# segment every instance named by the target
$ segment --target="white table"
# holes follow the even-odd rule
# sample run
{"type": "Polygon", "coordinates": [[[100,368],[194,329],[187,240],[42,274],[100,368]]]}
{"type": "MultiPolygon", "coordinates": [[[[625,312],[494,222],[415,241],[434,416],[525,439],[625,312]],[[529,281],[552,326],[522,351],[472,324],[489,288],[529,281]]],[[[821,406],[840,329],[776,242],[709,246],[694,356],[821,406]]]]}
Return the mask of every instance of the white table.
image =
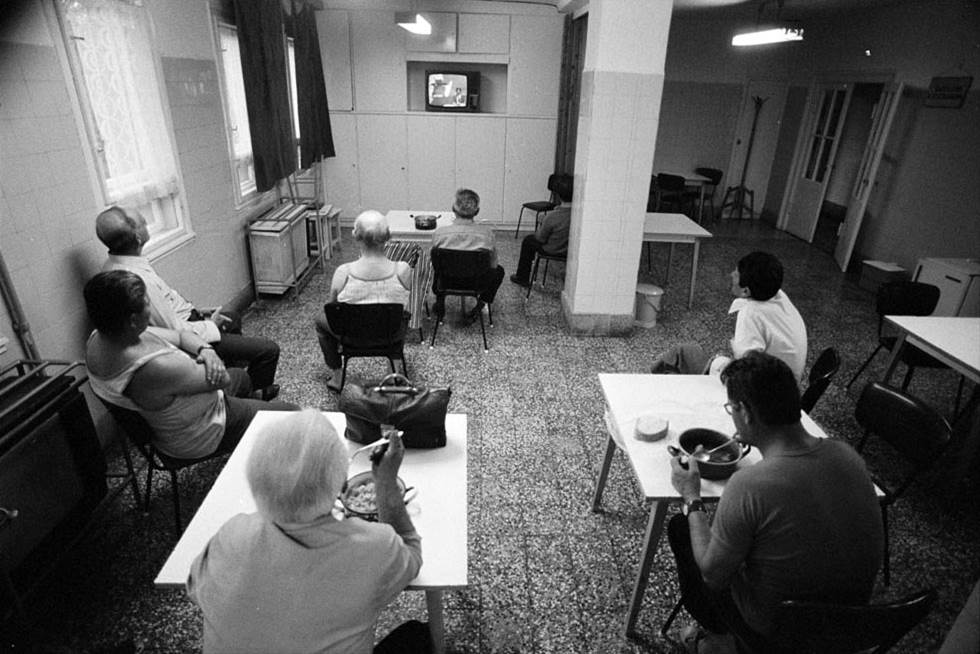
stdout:
{"type": "MultiPolygon", "coordinates": [[[[425,591],[430,628],[438,652],[444,651],[443,590],[466,587],[468,583],[467,488],[467,460],[466,415],[451,414],[447,416],[447,447],[428,450],[407,450],[399,473],[406,485],[418,488],[418,494],[409,505],[409,514],[423,542],[423,564],[418,575],[409,585],[409,589],[425,591]]],[[[256,512],[256,506],[245,476],[245,465],[258,429],[285,416],[282,412],[259,411],[155,579],[155,586],[169,588],[184,587],[192,562],[222,525],[235,514],[256,512]]],[[[331,412],[325,414],[341,435],[345,432],[345,414],[331,412]]],[[[362,454],[351,465],[351,475],[371,467],[368,458],[362,454]]],[[[359,444],[348,441],[349,450],[352,454],[359,444]]]]}
{"type": "MultiPolygon", "coordinates": [[[[414,217],[418,215],[437,215],[437,227],[451,224],[455,217],[453,211],[422,211],[390,210],[386,215],[391,235],[391,242],[395,244],[402,243],[414,243],[420,246],[421,254],[413,269],[413,281],[410,300],[412,317],[409,323],[411,329],[421,329],[425,299],[432,282],[432,270],[430,260],[430,242],[434,230],[420,230],[415,227],[414,217]]],[[[422,341],[425,337],[420,332],[422,341]]]]}
{"type": "MultiPolygon", "coordinates": [[[[644,537],[642,552],[625,624],[625,635],[632,637],[653,560],[659,546],[669,503],[682,501],[671,483],[670,455],[666,448],[668,443],[677,445],[679,434],[688,429],[698,427],[713,429],[726,434],[733,434],[735,430],[731,419],[722,406],[727,400],[727,391],[716,375],[703,375],[599,374],[599,379],[606,403],[605,419],[609,435],[594,495],[592,509],[598,513],[613,454],[618,449],[624,453],[646,499],[653,500],[644,537]],[[633,435],[636,419],[646,413],[655,413],[669,421],[668,437],[653,443],[636,440],[633,435]]],[[[707,501],[716,501],[722,495],[726,482],[702,480],[701,495],[707,501]]],[[[826,437],[822,429],[803,412],[801,420],[804,427],[813,436],[826,437]]],[[[762,458],[754,447],[738,467],[750,466],[762,458]]]]}
{"type": "Polygon", "coordinates": [[[699,197],[697,222],[700,226],[703,216],[703,207],[705,191],[705,186],[710,184],[711,180],[704,176],[693,172],[685,173],[680,173],[668,170],[666,171],[660,171],[661,173],[684,177],[685,181],[685,185],[698,187],[699,191],[699,197]]]}
{"type": "Polygon", "coordinates": [[[889,361],[883,382],[888,383],[900,360],[900,352],[907,343],[922,350],[976,383],[980,384],[980,318],[972,317],[896,316],[885,316],[886,323],[896,328],[900,332],[889,361]]]}
{"type": "Polygon", "coordinates": [[[711,238],[712,234],[683,214],[675,213],[658,213],[654,212],[646,214],[644,225],[643,242],[665,242],[670,244],[664,284],[669,280],[669,272],[675,244],[680,243],[693,244],[693,249],[689,293],[688,309],[692,307],[698,266],[700,239],[711,238]]]}

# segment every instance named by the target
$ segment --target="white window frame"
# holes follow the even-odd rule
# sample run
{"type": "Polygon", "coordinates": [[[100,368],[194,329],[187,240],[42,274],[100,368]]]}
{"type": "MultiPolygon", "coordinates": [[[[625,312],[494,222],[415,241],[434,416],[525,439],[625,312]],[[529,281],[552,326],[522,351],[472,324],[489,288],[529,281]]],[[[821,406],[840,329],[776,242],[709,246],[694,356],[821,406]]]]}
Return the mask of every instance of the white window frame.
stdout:
{"type": "MultiPolygon", "coordinates": [[[[152,18],[148,10],[143,8],[145,20],[151,35],[148,47],[154,64],[155,84],[158,91],[166,134],[166,141],[170,146],[176,169],[176,190],[169,196],[156,199],[134,206],[142,213],[148,224],[151,239],[144,245],[143,254],[150,258],[156,258],[173,250],[194,237],[185,203],[186,194],[181,173],[179,154],[174,136],[173,125],[160,58],[153,36],[152,18]]],[[[56,38],[64,55],[71,80],[72,96],[77,114],[83,121],[87,145],[87,158],[97,181],[101,202],[106,206],[110,205],[107,192],[107,172],[102,154],[101,139],[89,97],[89,92],[75,45],[59,0],[53,0],[48,4],[56,29],[56,38]]]]}

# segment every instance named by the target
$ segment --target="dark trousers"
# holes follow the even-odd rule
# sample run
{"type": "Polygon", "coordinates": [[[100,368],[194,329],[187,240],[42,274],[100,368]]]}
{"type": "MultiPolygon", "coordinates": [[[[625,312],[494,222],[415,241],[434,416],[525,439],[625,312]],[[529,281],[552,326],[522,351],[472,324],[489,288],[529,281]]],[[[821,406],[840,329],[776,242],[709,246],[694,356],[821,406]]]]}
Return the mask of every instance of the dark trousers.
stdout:
{"type": "Polygon", "coordinates": [[[699,568],[694,558],[687,517],[678,513],[668,522],[668,540],[676,561],[682,602],[685,609],[704,629],[719,634],[731,632],[743,633],[743,629],[751,631],[742,618],[728,590],[717,591],[710,588],[705,584],[699,568]]]}
{"type": "Polygon", "coordinates": [[[298,406],[288,403],[277,401],[264,401],[250,398],[252,386],[248,375],[240,369],[228,369],[231,381],[225,389],[226,421],[223,437],[215,451],[220,452],[228,452],[233,451],[249,426],[257,411],[263,410],[274,411],[291,411],[300,410],[298,406]]]}
{"type": "Polygon", "coordinates": [[[280,355],[280,348],[273,340],[262,337],[246,336],[235,334],[223,333],[220,341],[211,344],[227,366],[244,363],[254,389],[264,389],[273,384],[280,355]]]}
{"type": "Polygon", "coordinates": [[[526,235],[522,242],[517,269],[515,275],[518,279],[526,282],[530,281],[531,268],[536,254],[543,251],[542,249],[543,243],[538,240],[534,234],[526,235]]]}
{"type": "MultiPolygon", "coordinates": [[[[490,269],[478,277],[477,287],[481,289],[477,300],[485,304],[492,304],[505,275],[503,267],[498,265],[496,268],[490,269]]],[[[436,295],[436,301],[434,307],[434,311],[437,317],[441,318],[445,313],[445,295],[440,295],[434,282],[433,291],[436,295]]],[[[468,287],[472,284],[472,279],[461,280],[457,281],[451,278],[444,278],[439,282],[445,288],[453,288],[457,286],[468,287]]]]}
{"type": "Polygon", "coordinates": [[[373,654],[431,654],[433,647],[431,633],[427,624],[415,620],[411,620],[400,625],[392,631],[374,647],[373,654]]]}

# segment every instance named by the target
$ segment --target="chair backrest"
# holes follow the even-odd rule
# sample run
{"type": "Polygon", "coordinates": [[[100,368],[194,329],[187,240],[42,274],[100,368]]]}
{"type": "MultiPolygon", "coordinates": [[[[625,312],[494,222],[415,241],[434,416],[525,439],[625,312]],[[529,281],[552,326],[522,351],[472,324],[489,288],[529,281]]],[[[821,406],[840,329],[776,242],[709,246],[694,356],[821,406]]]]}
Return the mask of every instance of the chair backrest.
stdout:
{"type": "Polygon", "coordinates": [[[657,187],[660,191],[673,192],[681,192],[685,190],[686,181],[683,176],[675,175],[664,173],[657,173],[657,187]]]}
{"type": "Polygon", "coordinates": [[[151,458],[153,454],[152,440],[155,434],[142,415],[135,411],[121,407],[99,397],[100,400],[126,435],[137,447],[145,457],[151,458]]]}
{"type": "Polygon", "coordinates": [[[858,422],[867,432],[876,434],[887,442],[896,450],[918,471],[928,468],[948,446],[952,435],[951,425],[934,409],[915,397],[879,382],[870,382],[864,389],[857,404],[855,416],[858,422]]]}
{"type": "Polygon", "coordinates": [[[699,175],[708,178],[711,186],[717,186],[720,182],[723,176],[723,171],[718,169],[703,167],[699,167],[694,170],[699,175]]]}
{"type": "Polygon", "coordinates": [[[403,341],[405,337],[404,324],[404,305],[395,303],[355,304],[333,302],[324,305],[325,316],[331,331],[338,337],[342,345],[353,347],[367,343],[389,343],[393,344],[403,341]]]}
{"type": "Polygon", "coordinates": [[[441,293],[469,293],[482,291],[484,283],[483,276],[490,268],[491,260],[491,252],[485,249],[475,250],[457,250],[434,247],[431,251],[431,260],[434,276],[433,288],[441,293]]]}
{"type": "Polygon", "coordinates": [[[870,605],[846,605],[816,602],[787,600],[780,603],[775,612],[775,642],[786,651],[801,654],[853,654],[859,652],[883,653],[896,643],[928,614],[937,597],[935,590],[930,589],[894,602],[870,605]]]}
{"type": "Polygon", "coordinates": [[[877,291],[876,304],[876,310],[879,316],[890,315],[925,316],[931,314],[938,303],[940,295],[940,289],[935,285],[911,281],[896,281],[882,284],[877,291]]]}
{"type": "Polygon", "coordinates": [[[808,414],[829,385],[833,377],[840,368],[841,360],[835,348],[825,348],[818,357],[809,371],[807,387],[801,397],[801,408],[808,414]]]}
{"type": "Polygon", "coordinates": [[[566,174],[556,174],[549,175],[547,187],[551,193],[551,201],[558,199],[564,202],[570,202],[573,194],[573,176],[566,174]]]}

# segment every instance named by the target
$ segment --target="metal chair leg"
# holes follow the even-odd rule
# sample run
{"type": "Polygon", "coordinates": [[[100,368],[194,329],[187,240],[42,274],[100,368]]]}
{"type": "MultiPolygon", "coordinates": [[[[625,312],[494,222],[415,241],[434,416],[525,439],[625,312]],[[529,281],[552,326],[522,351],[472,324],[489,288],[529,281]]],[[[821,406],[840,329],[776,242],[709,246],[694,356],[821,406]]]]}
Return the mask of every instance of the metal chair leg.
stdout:
{"type": "Polygon", "coordinates": [[[667,638],[669,628],[679,612],[683,605],[683,598],[680,598],[675,604],[666,621],[660,631],[661,635],[665,638],[667,638]]]}
{"type": "Polygon", "coordinates": [[[180,508],[179,492],[178,487],[177,470],[170,470],[171,483],[173,498],[175,525],[175,529],[178,536],[179,536],[182,530],[180,508]]]}
{"type": "Polygon", "coordinates": [[[883,347],[880,343],[868,358],[861,366],[851,379],[850,379],[846,385],[846,388],[850,388],[854,382],[866,368],[873,359],[882,348],[883,347]]]}
{"type": "Polygon", "coordinates": [[[526,207],[522,207],[519,214],[519,218],[517,226],[515,230],[515,240],[518,238],[520,227],[522,220],[523,213],[526,207]]]}
{"type": "Polygon", "coordinates": [[[147,469],[147,480],[143,506],[143,510],[144,514],[148,514],[151,494],[153,471],[154,470],[153,465],[148,462],[147,469]]]}
{"type": "Polygon", "coordinates": [[[483,314],[481,310],[479,317],[480,319],[481,331],[483,339],[485,354],[489,351],[484,323],[483,314]]]}
{"type": "Polygon", "coordinates": [[[345,384],[346,378],[347,366],[349,359],[346,355],[343,359],[342,374],[340,389],[342,390],[345,384]]]}
{"type": "Polygon", "coordinates": [[[534,265],[532,270],[532,274],[526,291],[526,300],[529,299],[530,293],[534,283],[537,277],[538,272],[538,268],[540,261],[540,254],[535,255],[534,265]]]}
{"type": "Polygon", "coordinates": [[[129,450],[129,444],[124,435],[121,439],[121,447],[126,464],[129,481],[134,497],[134,501],[137,507],[141,504],[141,497],[138,486],[135,469],[129,450]]]}
{"type": "Polygon", "coordinates": [[[882,505],[881,507],[884,536],[883,573],[884,582],[886,586],[890,586],[890,559],[889,534],[887,505],[882,505]]]}

